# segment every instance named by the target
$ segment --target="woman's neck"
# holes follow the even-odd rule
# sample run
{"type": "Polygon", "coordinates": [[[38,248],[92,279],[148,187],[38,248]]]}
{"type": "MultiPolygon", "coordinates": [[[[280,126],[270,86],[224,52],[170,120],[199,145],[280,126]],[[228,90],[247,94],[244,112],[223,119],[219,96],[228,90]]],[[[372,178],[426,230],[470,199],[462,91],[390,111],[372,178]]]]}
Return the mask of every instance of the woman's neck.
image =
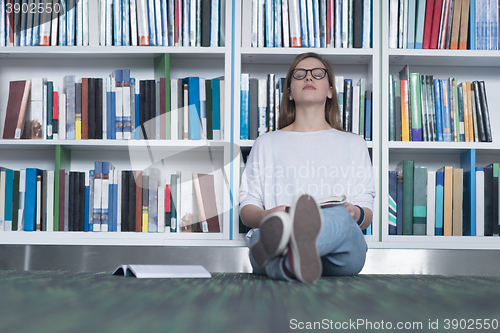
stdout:
{"type": "Polygon", "coordinates": [[[314,106],[304,107],[296,107],[296,111],[295,120],[287,129],[291,131],[302,132],[310,132],[323,130],[327,130],[332,128],[325,118],[324,105],[321,107],[314,106]]]}

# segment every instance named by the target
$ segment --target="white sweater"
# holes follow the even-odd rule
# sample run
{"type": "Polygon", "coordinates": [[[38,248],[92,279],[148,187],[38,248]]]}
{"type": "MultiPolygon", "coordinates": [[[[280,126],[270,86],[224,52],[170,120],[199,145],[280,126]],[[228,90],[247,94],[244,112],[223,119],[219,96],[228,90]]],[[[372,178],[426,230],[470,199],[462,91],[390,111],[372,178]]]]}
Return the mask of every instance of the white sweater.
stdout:
{"type": "Polygon", "coordinates": [[[252,204],[263,209],[269,209],[282,205],[291,205],[297,194],[308,193],[317,200],[334,195],[346,194],[348,202],[373,210],[373,205],[375,194],[374,178],[371,161],[365,141],[361,136],[332,129],[313,132],[274,131],[258,137],[253,146],[247,161],[240,189],[240,209],[246,205],[252,204]]]}

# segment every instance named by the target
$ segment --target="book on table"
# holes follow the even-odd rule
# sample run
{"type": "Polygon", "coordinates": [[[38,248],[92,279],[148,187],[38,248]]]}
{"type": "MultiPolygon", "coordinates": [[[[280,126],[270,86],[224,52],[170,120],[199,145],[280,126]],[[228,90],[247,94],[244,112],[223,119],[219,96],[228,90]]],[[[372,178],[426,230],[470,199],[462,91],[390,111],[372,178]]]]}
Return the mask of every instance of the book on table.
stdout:
{"type": "Polygon", "coordinates": [[[139,278],[211,278],[211,274],[201,265],[120,265],[113,273],[113,275],[122,276],[129,276],[139,278]]]}

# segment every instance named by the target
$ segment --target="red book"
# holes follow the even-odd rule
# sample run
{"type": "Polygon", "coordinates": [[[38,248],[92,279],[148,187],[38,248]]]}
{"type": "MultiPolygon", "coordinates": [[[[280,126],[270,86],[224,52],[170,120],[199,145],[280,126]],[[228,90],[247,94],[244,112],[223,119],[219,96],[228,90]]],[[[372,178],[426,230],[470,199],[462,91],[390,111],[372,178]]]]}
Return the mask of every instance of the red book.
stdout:
{"type": "MultiPolygon", "coordinates": [[[[442,7],[443,0],[435,0],[434,8],[433,13],[432,27],[431,29],[430,48],[433,49],[437,49],[438,47],[438,42],[440,26],[442,7]]],[[[424,36],[424,45],[425,43],[425,34],[424,36]]]]}
{"type": "Polygon", "coordinates": [[[182,0],[175,0],[175,4],[174,23],[174,46],[182,46],[182,0]]]}
{"type": "Polygon", "coordinates": [[[171,210],[170,206],[171,200],[171,186],[170,184],[166,184],[165,193],[165,217],[166,219],[168,215],[168,222],[167,220],[165,221],[166,225],[170,225],[170,214],[171,210]]]}
{"type": "Polygon", "coordinates": [[[5,120],[4,126],[3,139],[20,139],[24,121],[29,94],[30,93],[31,81],[27,80],[21,81],[12,81],[10,82],[8,99],[5,120]]]}
{"type": "Polygon", "coordinates": [[[427,0],[426,5],[426,11],[424,25],[423,45],[423,49],[429,49],[430,47],[430,41],[432,24],[434,5],[435,0],[427,0]]]}
{"type": "Polygon", "coordinates": [[[327,23],[326,21],[327,27],[327,47],[332,47],[334,43],[334,38],[335,30],[334,32],[335,27],[334,22],[334,0],[327,0],[327,23]]]}
{"type": "MultiPolygon", "coordinates": [[[[6,33],[8,33],[7,47],[8,46],[14,46],[14,35],[15,37],[14,28],[14,24],[15,26],[14,19],[14,10],[11,10],[10,13],[6,13],[6,33]]],[[[14,0],[7,0],[6,2],[8,7],[13,8],[14,4],[14,0]]]]}

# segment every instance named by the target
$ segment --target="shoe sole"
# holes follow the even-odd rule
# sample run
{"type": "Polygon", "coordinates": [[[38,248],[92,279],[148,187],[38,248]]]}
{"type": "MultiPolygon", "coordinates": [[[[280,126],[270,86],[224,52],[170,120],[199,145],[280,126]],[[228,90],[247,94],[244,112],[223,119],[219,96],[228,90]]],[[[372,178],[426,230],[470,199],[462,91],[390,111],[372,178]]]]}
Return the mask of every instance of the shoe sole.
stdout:
{"type": "Polygon", "coordinates": [[[317,249],[316,243],[322,224],[322,217],[319,209],[314,199],[308,195],[301,195],[292,207],[292,212],[293,223],[291,239],[291,247],[293,259],[294,273],[297,279],[303,282],[315,282],[322,276],[322,264],[317,249]]]}
{"type": "Polygon", "coordinates": [[[259,241],[254,244],[251,248],[251,254],[257,264],[262,267],[268,264],[273,259],[282,253],[285,249],[288,243],[290,236],[290,228],[286,228],[284,219],[289,216],[282,216],[287,213],[280,212],[280,214],[275,214],[263,221],[259,227],[260,233],[259,241]]]}

